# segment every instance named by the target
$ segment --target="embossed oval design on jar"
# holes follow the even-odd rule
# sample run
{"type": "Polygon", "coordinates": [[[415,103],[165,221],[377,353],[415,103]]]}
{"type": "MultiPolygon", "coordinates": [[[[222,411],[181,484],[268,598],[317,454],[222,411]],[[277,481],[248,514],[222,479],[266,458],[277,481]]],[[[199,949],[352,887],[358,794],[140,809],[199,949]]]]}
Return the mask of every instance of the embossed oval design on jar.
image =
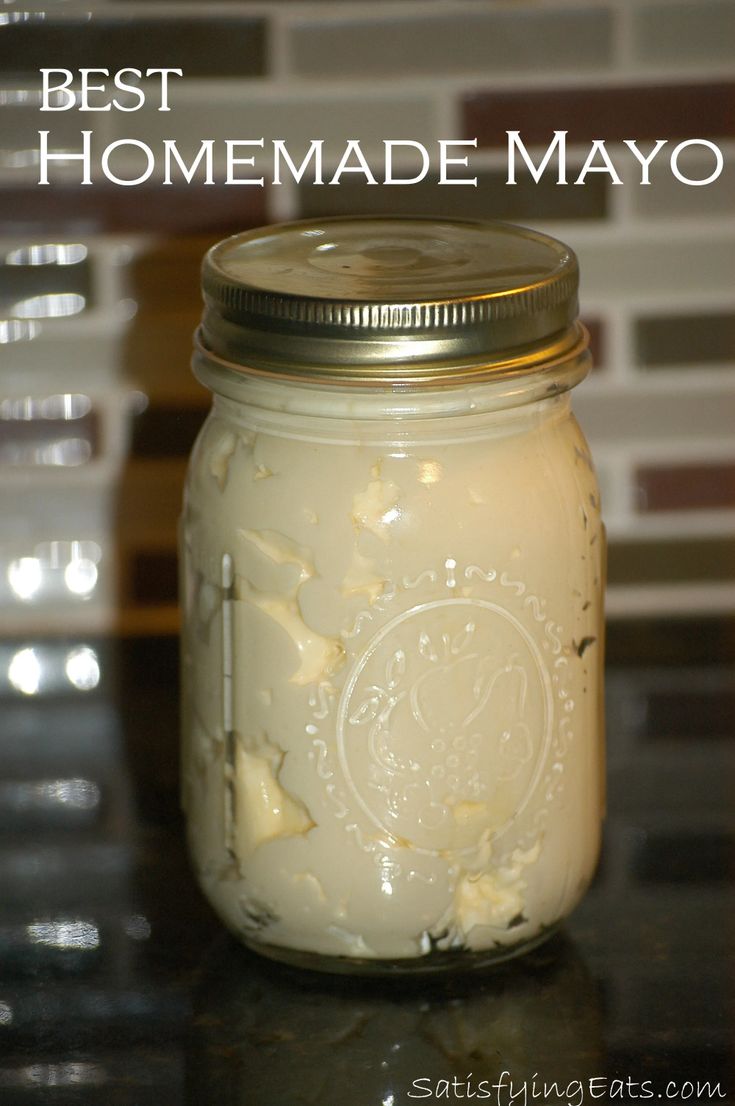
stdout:
{"type": "Polygon", "coordinates": [[[511,613],[493,602],[477,598],[451,598],[419,605],[395,617],[373,638],[352,669],[340,700],[337,722],[339,753],[344,775],[355,797],[374,824],[394,838],[426,853],[460,853],[476,847],[482,838],[499,835],[524,808],[540,777],[550,740],[553,714],[551,682],[539,649],[526,628],[511,613]]]}

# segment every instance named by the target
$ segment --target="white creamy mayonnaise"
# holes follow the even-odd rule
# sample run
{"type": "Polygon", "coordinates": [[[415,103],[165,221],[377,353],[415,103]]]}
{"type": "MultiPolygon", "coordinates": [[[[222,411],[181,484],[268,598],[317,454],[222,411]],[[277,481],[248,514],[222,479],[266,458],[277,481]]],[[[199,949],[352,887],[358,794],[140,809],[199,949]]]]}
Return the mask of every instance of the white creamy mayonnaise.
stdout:
{"type": "Polygon", "coordinates": [[[204,890],[230,928],[255,948],[429,964],[436,952],[468,950],[501,956],[541,936],[573,908],[592,876],[598,851],[602,790],[600,725],[601,615],[604,539],[595,474],[565,393],[496,411],[492,384],[472,388],[467,413],[436,418],[436,391],[416,400],[410,417],[396,418],[390,396],[252,383],[247,407],[219,395],[192,457],[183,519],[184,637],[184,799],[194,862],[204,890]]]}

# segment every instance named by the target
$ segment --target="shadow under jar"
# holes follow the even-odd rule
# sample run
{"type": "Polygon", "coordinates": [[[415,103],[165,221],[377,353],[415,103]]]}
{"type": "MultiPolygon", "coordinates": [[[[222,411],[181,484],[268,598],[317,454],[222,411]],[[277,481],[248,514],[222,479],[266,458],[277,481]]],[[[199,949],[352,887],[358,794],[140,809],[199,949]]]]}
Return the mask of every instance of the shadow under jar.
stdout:
{"type": "Polygon", "coordinates": [[[578,267],[570,249],[545,235],[500,223],[369,217],[291,224],[250,231],[213,246],[202,266],[205,312],[196,343],[193,371],[214,393],[213,407],[193,450],[182,517],[184,725],[182,783],[192,859],[202,888],[225,924],[253,950],[304,967],[366,974],[471,968],[523,952],[547,936],[579,901],[596,867],[603,799],[602,688],[602,608],[605,542],[595,472],[568,394],[590,369],[585,332],[576,320],[578,267]]]}

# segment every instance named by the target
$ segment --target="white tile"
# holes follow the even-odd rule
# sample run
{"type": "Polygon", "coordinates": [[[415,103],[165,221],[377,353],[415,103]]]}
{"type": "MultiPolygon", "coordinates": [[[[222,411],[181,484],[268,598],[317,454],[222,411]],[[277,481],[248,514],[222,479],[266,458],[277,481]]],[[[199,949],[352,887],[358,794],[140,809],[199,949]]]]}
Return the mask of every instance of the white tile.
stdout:
{"type": "Polygon", "coordinates": [[[225,140],[265,140],[265,149],[238,150],[238,156],[256,155],[256,165],[263,165],[264,173],[241,167],[242,176],[272,176],[272,140],[284,139],[294,162],[298,165],[307,150],[311,139],[325,139],[325,157],[341,156],[348,139],[359,139],[364,152],[383,152],[382,139],[410,138],[427,143],[436,142],[433,106],[428,97],[396,94],[394,88],[365,95],[350,93],[337,97],[328,93],[295,91],[290,97],[273,88],[266,95],[262,88],[257,96],[243,92],[241,86],[224,84],[218,87],[178,89],[169,114],[145,110],[115,119],[116,138],[136,138],[149,144],[162,163],[164,138],[175,140],[181,154],[191,157],[200,147],[201,139],[215,139],[215,159],[222,165],[225,157],[225,140]]]}
{"type": "Polygon", "coordinates": [[[638,4],[631,14],[634,59],[641,62],[670,64],[681,66],[691,62],[704,63],[708,68],[721,61],[732,67],[735,53],[735,7],[731,0],[698,0],[682,3],[668,1],[664,3],[638,4]]]}

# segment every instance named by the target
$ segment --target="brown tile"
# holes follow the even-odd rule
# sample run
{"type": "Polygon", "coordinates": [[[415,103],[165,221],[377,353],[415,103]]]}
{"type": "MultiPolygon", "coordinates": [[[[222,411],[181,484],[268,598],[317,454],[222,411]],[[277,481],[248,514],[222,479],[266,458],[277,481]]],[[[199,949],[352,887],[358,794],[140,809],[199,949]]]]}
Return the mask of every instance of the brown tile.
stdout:
{"type": "Polygon", "coordinates": [[[735,663],[735,621],[732,617],[710,616],[678,618],[673,617],[609,620],[606,627],[605,653],[608,666],[632,666],[649,671],[652,666],[711,665],[714,659],[723,664],[735,663]]]}
{"type": "Polygon", "coordinates": [[[635,326],[635,342],[638,362],[645,367],[653,368],[680,365],[719,363],[732,363],[735,359],[735,314],[728,312],[691,315],[671,315],[637,319],[635,326]]]}
{"type": "Polygon", "coordinates": [[[605,327],[603,321],[597,318],[583,317],[581,321],[587,329],[589,336],[589,347],[593,360],[593,368],[598,370],[605,367],[607,355],[605,327]]]}
{"type": "Polygon", "coordinates": [[[701,464],[639,466],[635,473],[638,511],[643,512],[670,511],[700,509],[721,509],[735,507],[735,463],[701,464]]]}
{"type": "Polygon", "coordinates": [[[186,311],[158,313],[144,310],[137,315],[126,335],[120,355],[121,367],[127,379],[143,390],[153,404],[176,407],[209,405],[211,394],[196,381],[190,368],[193,334],[201,316],[201,309],[198,305],[186,311]]]}
{"type": "Polygon", "coordinates": [[[0,186],[0,232],[8,234],[35,234],[56,229],[65,235],[133,231],[167,233],[204,233],[209,231],[224,235],[264,223],[266,219],[266,197],[263,189],[243,189],[220,185],[196,187],[188,185],[124,188],[98,183],[88,187],[70,186],[55,183],[48,187],[26,187],[0,186]]]}
{"type": "Polygon", "coordinates": [[[117,536],[122,547],[131,553],[146,550],[175,550],[177,525],[181,509],[183,485],[186,473],[186,461],[181,458],[158,457],[140,459],[132,458],[126,466],[118,487],[116,523],[117,536]]]}
{"type": "Polygon", "coordinates": [[[207,413],[207,408],[184,406],[150,406],[135,418],[132,429],[131,456],[139,458],[188,456],[207,413]]]}
{"type": "Polygon", "coordinates": [[[158,605],[162,603],[175,601],[178,593],[178,565],[176,552],[170,551],[152,551],[148,550],[133,554],[129,567],[129,597],[134,603],[158,605]]]}
{"type": "Polygon", "coordinates": [[[507,130],[518,130],[525,145],[548,145],[555,130],[567,130],[567,144],[589,142],[598,137],[610,142],[627,138],[650,139],[665,137],[673,140],[697,137],[735,137],[735,81],[708,84],[662,84],[606,88],[591,86],[568,89],[547,88],[524,92],[483,91],[468,95],[464,101],[464,132],[467,138],[478,138],[480,146],[507,147],[507,130]]]}
{"type": "Polygon", "coordinates": [[[200,265],[203,254],[221,235],[185,236],[158,241],[154,248],[132,260],[127,275],[129,292],[137,304],[137,312],[126,334],[122,352],[122,360],[128,375],[149,397],[151,406],[135,423],[133,450],[141,449],[141,456],[165,456],[166,447],[154,445],[154,438],[163,428],[161,418],[178,441],[179,436],[175,431],[175,413],[179,412],[182,425],[189,419],[199,417],[189,412],[207,410],[212,396],[195,379],[190,369],[193,335],[201,317],[200,265]]]}
{"type": "Polygon", "coordinates": [[[153,248],[135,257],[128,269],[127,276],[129,291],[138,304],[139,311],[160,313],[169,312],[201,312],[200,271],[203,256],[210,247],[223,236],[219,233],[206,235],[182,235],[158,241],[153,248]]]}
{"type": "Polygon", "coordinates": [[[121,18],[99,13],[90,18],[75,16],[55,20],[49,13],[38,13],[42,19],[8,24],[2,28],[2,53],[0,57],[0,71],[3,75],[32,74],[36,83],[40,68],[107,68],[112,72],[131,65],[139,69],[167,67],[182,68],[186,77],[261,77],[266,71],[266,25],[263,19],[252,16],[210,18],[207,14],[198,19],[178,14],[175,19],[147,18],[139,16],[121,18]]]}
{"type": "Polygon", "coordinates": [[[645,736],[652,740],[689,739],[693,740],[731,738],[735,732],[735,690],[716,689],[711,691],[653,692],[646,697],[645,736]]]}
{"type": "Polygon", "coordinates": [[[299,209],[303,218],[347,214],[414,214],[523,221],[582,220],[602,219],[606,217],[608,196],[607,183],[603,178],[589,178],[584,188],[574,189],[558,188],[551,177],[542,177],[538,185],[530,179],[519,178],[517,186],[507,186],[505,171],[473,171],[471,175],[478,178],[477,186],[441,186],[435,173],[429,179],[411,186],[376,187],[345,180],[337,187],[302,184],[298,191],[299,209]]]}
{"type": "Polygon", "coordinates": [[[608,550],[608,584],[613,585],[623,584],[680,583],[699,581],[728,581],[735,578],[735,540],[718,538],[707,540],[688,539],[680,541],[660,540],[649,542],[612,542],[608,550]]]}

